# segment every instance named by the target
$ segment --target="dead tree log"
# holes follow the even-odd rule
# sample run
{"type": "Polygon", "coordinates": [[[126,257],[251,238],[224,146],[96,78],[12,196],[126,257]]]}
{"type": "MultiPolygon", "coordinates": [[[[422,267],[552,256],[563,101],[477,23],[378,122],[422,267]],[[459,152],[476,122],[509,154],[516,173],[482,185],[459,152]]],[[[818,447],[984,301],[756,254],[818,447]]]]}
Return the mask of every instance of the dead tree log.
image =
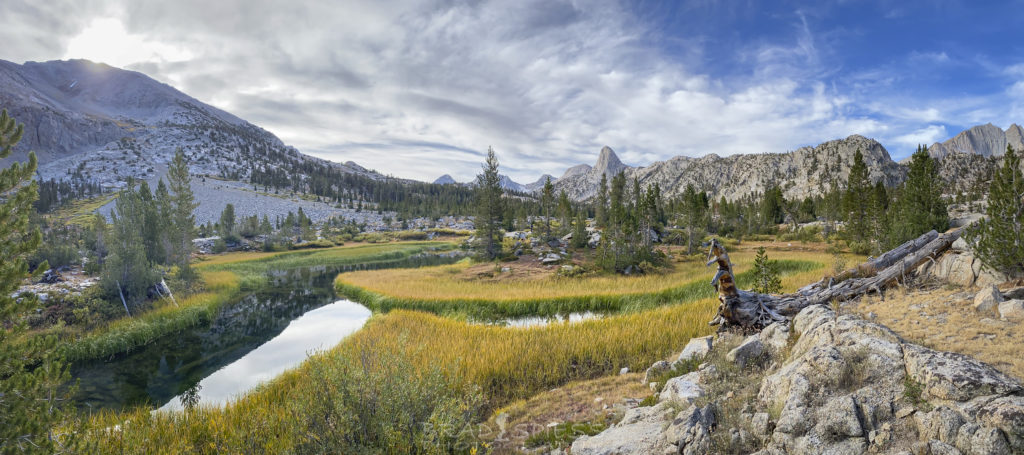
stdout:
{"type": "Polygon", "coordinates": [[[828,304],[834,301],[843,301],[872,292],[880,293],[886,288],[913,271],[924,262],[936,257],[948,249],[960,235],[960,229],[940,235],[933,230],[876,258],[871,259],[830,279],[825,279],[802,288],[795,293],[779,295],[760,294],[736,289],[731,264],[723,246],[714,239],[710,248],[708,265],[718,262],[719,270],[711,284],[718,289],[720,304],[718,314],[709,324],[757,329],[775,322],[783,322],[791,319],[804,308],[811,305],[828,304]],[[723,268],[722,257],[728,266],[723,268]],[[731,282],[731,287],[722,285],[731,282]]]}

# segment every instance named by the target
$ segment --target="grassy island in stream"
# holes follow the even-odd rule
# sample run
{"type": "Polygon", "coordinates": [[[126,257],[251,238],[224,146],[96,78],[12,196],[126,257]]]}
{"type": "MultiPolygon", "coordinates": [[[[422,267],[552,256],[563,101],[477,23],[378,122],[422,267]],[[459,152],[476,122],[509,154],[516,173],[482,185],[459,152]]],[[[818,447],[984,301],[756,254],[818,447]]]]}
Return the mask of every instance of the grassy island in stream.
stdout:
{"type": "MultiPolygon", "coordinates": [[[[676,263],[666,271],[636,276],[605,274],[586,274],[579,276],[563,276],[557,273],[557,266],[549,270],[539,267],[520,273],[515,262],[500,264],[512,268],[509,272],[496,271],[493,265],[476,265],[467,260],[456,264],[423,268],[349,272],[339,275],[335,283],[338,292],[377,311],[389,311],[395,309],[414,309],[442,315],[488,320],[526,316],[545,316],[588,311],[604,313],[630,312],[713,297],[716,293],[709,282],[716,270],[705,266],[701,258],[691,257],[682,262],[676,263]]],[[[792,251],[778,250],[771,253],[782,276],[802,276],[806,272],[812,272],[820,276],[825,264],[831,263],[832,256],[822,251],[792,251]]],[[[755,253],[749,249],[742,249],[733,254],[739,287],[749,287],[752,280],[750,271],[755,253]]]]}

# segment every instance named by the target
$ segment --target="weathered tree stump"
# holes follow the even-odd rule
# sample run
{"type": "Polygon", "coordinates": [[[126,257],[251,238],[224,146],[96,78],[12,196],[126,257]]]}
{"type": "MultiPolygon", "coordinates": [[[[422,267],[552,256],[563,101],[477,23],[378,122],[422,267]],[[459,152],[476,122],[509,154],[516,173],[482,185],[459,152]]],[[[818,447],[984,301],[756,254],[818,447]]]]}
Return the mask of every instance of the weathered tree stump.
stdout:
{"type": "Polygon", "coordinates": [[[811,305],[829,304],[834,301],[843,301],[872,292],[881,293],[887,287],[904,277],[926,261],[933,259],[948,249],[960,235],[960,230],[942,234],[931,231],[876,258],[871,258],[867,261],[834,277],[827,278],[802,288],[794,293],[779,295],[761,294],[737,289],[728,256],[724,248],[716,239],[711,242],[708,257],[708,266],[718,263],[718,271],[711,283],[718,290],[720,304],[717,316],[708,324],[726,327],[737,326],[749,329],[762,328],[772,323],[789,321],[802,309],[811,305]]]}

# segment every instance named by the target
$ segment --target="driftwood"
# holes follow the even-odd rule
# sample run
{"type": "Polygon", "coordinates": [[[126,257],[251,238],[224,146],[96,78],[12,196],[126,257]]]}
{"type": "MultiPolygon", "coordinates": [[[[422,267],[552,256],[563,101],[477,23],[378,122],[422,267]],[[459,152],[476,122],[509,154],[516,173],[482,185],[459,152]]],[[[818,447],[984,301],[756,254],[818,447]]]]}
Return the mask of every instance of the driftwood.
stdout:
{"type": "Polygon", "coordinates": [[[762,294],[737,289],[728,256],[723,246],[716,239],[711,242],[708,257],[708,265],[717,264],[719,269],[711,283],[718,290],[720,304],[718,313],[709,325],[736,326],[747,328],[762,328],[774,322],[783,322],[791,319],[804,308],[811,305],[828,304],[835,301],[842,301],[873,292],[882,293],[884,289],[901,279],[925,262],[933,259],[948,249],[960,235],[960,229],[941,235],[933,231],[907,242],[877,258],[873,258],[832,278],[827,278],[800,289],[795,293],[779,295],[762,294]]]}

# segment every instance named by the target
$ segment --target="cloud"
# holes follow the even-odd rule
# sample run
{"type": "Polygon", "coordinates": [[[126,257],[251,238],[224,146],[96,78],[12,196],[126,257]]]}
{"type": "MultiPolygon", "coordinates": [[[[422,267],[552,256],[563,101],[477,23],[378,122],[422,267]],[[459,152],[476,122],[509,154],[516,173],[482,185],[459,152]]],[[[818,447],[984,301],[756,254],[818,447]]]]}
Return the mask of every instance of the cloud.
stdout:
{"type": "MultiPolygon", "coordinates": [[[[0,21],[22,23],[16,30],[26,33],[0,57],[14,60],[56,58],[99,50],[80,47],[89,33],[114,31],[135,47],[114,56],[123,63],[267,129],[307,153],[338,161],[350,160],[386,173],[428,181],[446,172],[465,182],[475,176],[487,146],[495,147],[504,172],[525,183],[544,173],[561,175],[567,166],[594,161],[602,145],[612,146],[628,164],[642,165],[680,155],[780,152],[860,133],[899,145],[935,135],[955,116],[978,119],[991,114],[991,100],[963,97],[923,102],[900,92],[906,77],[892,65],[844,68],[840,46],[851,32],[822,24],[825,8],[777,12],[770,38],[735,39],[735,45],[711,48],[721,37],[658,23],[661,15],[682,18],[705,13],[710,23],[701,30],[728,30],[730,19],[759,20],[756,11],[702,0],[673,8],[671,2],[652,9],[618,1],[536,0],[517,1],[405,0],[358,2],[203,0],[50,3],[16,0],[0,4],[0,21]],[[106,26],[90,32],[98,17],[106,26]]],[[[910,56],[941,64],[951,59],[947,52],[928,50],[910,56]]]]}
{"type": "Polygon", "coordinates": [[[928,146],[936,142],[943,141],[949,137],[946,128],[942,125],[929,125],[925,127],[893,138],[893,141],[906,147],[915,147],[922,144],[928,146]]]}

